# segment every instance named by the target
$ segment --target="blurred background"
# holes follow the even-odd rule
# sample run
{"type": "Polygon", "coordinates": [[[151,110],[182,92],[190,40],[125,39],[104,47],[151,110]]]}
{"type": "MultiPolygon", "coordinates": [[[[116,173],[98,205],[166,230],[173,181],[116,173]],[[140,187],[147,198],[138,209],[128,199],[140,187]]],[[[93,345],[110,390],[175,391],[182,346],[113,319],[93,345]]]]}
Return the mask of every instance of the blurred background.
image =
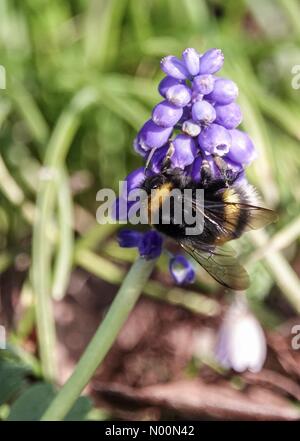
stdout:
{"type": "Polygon", "coordinates": [[[118,181],[143,162],[132,149],[133,137],[150,114],[152,106],[160,101],[157,86],[163,75],[159,68],[159,59],[168,54],[178,55],[187,47],[194,47],[201,52],[213,47],[221,48],[226,56],[222,73],[235,81],[240,89],[239,103],[244,115],[243,128],[250,133],[260,156],[248,170],[249,180],[258,188],[266,204],[280,213],[280,221],[266,230],[247,235],[235,244],[251,276],[252,284],[246,294],[252,310],[266,331],[268,346],[267,363],[259,374],[239,374],[221,369],[213,360],[212,350],[221,320],[232,297],[200,270],[196,283],[187,287],[174,287],[163,255],[152,278],[105,361],[67,418],[107,420],[113,418],[129,420],[196,419],[300,419],[300,349],[291,349],[293,325],[300,325],[300,258],[299,247],[300,225],[300,123],[300,2],[296,0],[39,0],[0,0],[0,60],[1,67],[0,113],[0,324],[6,332],[6,350],[0,350],[0,420],[38,419],[55,394],[54,386],[64,383],[96,329],[136,254],[136,250],[119,248],[115,238],[118,225],[98,225],[95,218],[97,207],[96,192],[104,186],[118,190],[118,181]]]}

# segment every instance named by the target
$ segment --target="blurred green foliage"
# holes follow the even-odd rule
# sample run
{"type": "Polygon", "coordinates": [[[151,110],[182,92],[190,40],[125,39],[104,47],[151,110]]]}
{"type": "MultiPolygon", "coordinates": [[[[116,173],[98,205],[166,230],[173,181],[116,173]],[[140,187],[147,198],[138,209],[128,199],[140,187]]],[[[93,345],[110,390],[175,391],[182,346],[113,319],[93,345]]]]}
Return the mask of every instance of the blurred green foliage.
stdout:
{"type": "MultiPolygon", "coordinates": [[[[300,313],[300,281],[291,264],[297,258],[300,229],[300,167],[299,140],[300,90],[292,87],[292,67],[300,64],[300,6],[297,0],[54,0],[0,0],[0,64],[5,67],[7,87],[0,94],[0,271],[27,263],[31,275],[22,288],[21,299],[26,306],[22,320],[13,336],[13,343],[19,347],[37,321],[43,370],[46,377],[51,378],[55,375],[51,355],[55,337],[50,301],[50,294],[59,299],[64,295],[74,262],[108,282],[119,284],[124,273],[116,263],[133,261],[135,253],[117,248],[113,240],[105,240],[115,232],[116,226],[98,226],[95,221],[97,190],[104,187],[118,188],[118,181],[143,162],[132,150],[132,142],[136,132],[149,116],[151,107],[160,100],[156,87],[162,76],[159,66],[159,59],[167,54],[179,55],[185,47],[196,47],[200,52],[212,47],[220,47],[225,55],[225,71],[240,87],[240,102],[244,115],[243,127],[250,133],[260,154],[259,158],[249,170],[249,178],[257,187],[268,205],[277,209],[281,215],[279,223],[270,229],[270,234],[262,233],[241,240],[237,246],[244,254],[252,274],[252,284],[248,295],[268,325],[272,322],[266,310],[258,307],[276,284],[290,302],[296,312],[300,313]]],[[[179,288],[166,291],[160,282],[150,281],[145,290],[146,294],[213,316],[218,313],[218,303],[212,298],[179,288]]],[[[197,286],[207,293],[216,290],[201,273],[197,286]]]]}

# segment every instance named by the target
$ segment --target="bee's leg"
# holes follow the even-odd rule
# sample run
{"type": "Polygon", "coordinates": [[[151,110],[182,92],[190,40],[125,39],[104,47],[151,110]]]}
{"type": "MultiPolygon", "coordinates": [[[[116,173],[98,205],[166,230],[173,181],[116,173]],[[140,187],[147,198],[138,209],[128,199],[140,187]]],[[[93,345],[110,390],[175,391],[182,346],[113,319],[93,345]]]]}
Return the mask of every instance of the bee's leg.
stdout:
{"type": "Polygon", "coordinates": [[[213,156],[214,161],[220,172],[222,178],[226,184],[228,186],[232,185],[237,178],[238,177],[238,173],[233,172],[228,166],[225,160],[219,156],[215,155],[216,156],[213,156]]]}
{"type": "MultiPolygon", "coordinates": [[[[165,158],[163,159],[161,171],[163,172],[170,168],[170,159],[172,156],[174,152],[174,146],[172,142],[171,141],[168,149],[169,150],[167,150],[165,158]]],[[[145,175],[149,171],[150,165],[153,157],[157,149],[158,148],[153,148],[150,152],[147,158],[147,160],[145,166],[145,175]]]]}
{"type": "Polygon", "coordinates": [[[166,155],[162,163],[162,172],[163,172],[170,168],[171,162],[171,158],[173,154],[175,149],[173,144],[174,143],[170,142],[169,147],[166,153],[166,155]]]}
{"type": "Polygon", "coordinates": [[[210,164],[209,163],[206,159],[203,159],[200,170],[200,173],[201,181],[204,187],[208,185],[213,179],[213,175],[210,164]]]}
{"type": "MultiPolygon", "coordinates": [[[[220,177],[216,177],[215,174],[215,170],[212,169],[213,165],[208,161],[204,158],[201,167],[201,181],[204,188],[209,187],[211,188],[209,189],[213,189],[216,191],[225,187],[229,186],[229,181],[227,177],[224,172],[225,168],[221,169],[220,170],[219,165],[216,164],[216,165],[220,171],[221,175],[220,177]]],[[[224,160],[224,164],[226,164],[224,160]]]]}

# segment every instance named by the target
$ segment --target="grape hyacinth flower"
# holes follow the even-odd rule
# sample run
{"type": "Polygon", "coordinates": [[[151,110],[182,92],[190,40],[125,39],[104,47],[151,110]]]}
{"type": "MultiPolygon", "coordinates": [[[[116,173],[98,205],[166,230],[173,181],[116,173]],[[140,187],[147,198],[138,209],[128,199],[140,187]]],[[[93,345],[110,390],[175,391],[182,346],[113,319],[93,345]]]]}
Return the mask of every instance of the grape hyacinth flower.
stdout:
{"type": "Polygon", "coordinates": [[[230,134],[231,138],[232,146],[228,153],[227,157],[237,163],[249,164],[257,157],[257,153],[251,140],[245,132],[235,129],[234,130],[230,130],[230,134]]]}
{"type": "Polygon", "coordinates": [[[133,230],[125,229],[119,232],[118,236],[119,246],[126,248],[130,248],[137,247],[141,256],[147,259],[153,259],[159,257],[162,251],[162,247],[163,241],[162,236],[155,231],[156,230],[151,230],[144,233],[138,232],[133,230]]]}
{"type": "Polygon", "coordinates": [[[177,122],[181,119],[183,112],[182,108],[178,107],[166,100],[157,105],[153,110],[152,115],[152,119],[155,124],[161,127],[166,127],[164,128],[175,126],[177,122]]]}
{"type": "Polygon", "coordinates": [[[142,149],[145,151],[163,146],[168,140],[172,132],[173,127],[171,126],[166,127],[162,127],[158,125],[152,120],[148,120],[144,125],[140,131],[138,137],[138,142],[142,149]]]}
{"type": "MultiPolygon", "coordinates": [[[[238,95],[238,86],[231,80],[217,75],[224,62],[224,57],[221,49],[210,49],[201,56],[194,48],[187,48],[183,52],[181,60],[174,56],[166,56],[161,62],[161,68],[166,75],[161,81],[158,87],[159,93],[165,99],[154,107],[152,114],[152,119],[147,121],[138,133],[134,145],[135,150],[146,159],[152,150],[161,148],[167,145],[179,135],[178,130],[192,139],[196,149],[195,157],[216,154],[223,157],[230,168],[233,163],[242,167],[250,164],[255,157],[255,151],[251,141],[245,133],[237,129],[242,121],[241,109],[235,101],[238,95]]],[[[172,161],[174,167],[186,168],[188,160],[184,159],[181,154],[181,161],[176,160],[172,161]]],[[[186,155],[190,155],[190,150],[188,146],[186,155]]],[[[178,153],[174,152],[175,158],[178,153]]]]}
{"type": "Polygon", "coordinates": [[[169,269],[171,274],[173,278],[177,284],[190,283],[192,283],[195,279],[195,273],[194,269],[192,265],[185,257],[181,255],[178,255],[171,258],[169,264],[169,269]]]}
{"type": "MultiPolygon", "coordinates": [[[[122,229],[118,235],[118,241],[120,246],[126,248],[138,248],[140,256],[146,259],[153,259],[159,257],[162,251],[163,240],[161,235],[153,229],[144,233],[127,229],[122,229]]],[[[182,255],[178,255],[176,256],[172,256],[169,263],[169,267],[170,273],[174,280],[178,284],[183,284],[192,283],[195,279],[195,272],[193,267],[189,260],[188,260],[182,255]]]]}
{"type": "Polygon", "coordinates": [[[175,167],[183,168],[191,164],[194,160],[196,156],[197,150],[194,139],[186,134],[180,134],[175,137],[173,142],[174,152],[171,158],[171,164],[175,167]]]}
{"type": "Polygon", "coordinates": [[[202,130],[198,138],[198,142],[204,149],[206,153],[211,154],[218,154],[220,157],[228,153],[232,144],[232,140],[230,132],[222,126],[218,124],[212,124],[203,130],[202,130]]]}
{"type": "Polygon", "coordinates": [[[211,74],[215,73],[221,69],[223,65],[224,61],[224,56],[221,50],[219,49],[214,48],[207,51],[201,56],[200,61],[200,68],[199,72],[202,74],[211,74]]]}
{"type": "Polygon", "coordinates": [[[216,105],[215,107],[216,117],[215,122],[219,124],[228,129],[235,129],[242,121],[242,114],[240,108],[237,104],[233,102],[227,105],[216,105]]]}
{"type": "Polygon", "coordinates": [[[248,370],[255,373],[261,370],[266,358],[266,340],[262,328],[257,320],[248,309],[245,298],[236,298],[229,308],[226,314],[220,330],[216,351],[216,358],[221,365],[226,368],[231,368],[238,372],[242,372],[248,370]]]}
{"type": "MultiPolygon", "coordinates": [[[[134,150],[147,161],[147,173],[160,173],[170,145],[173,147],[169,167],[181,169],[196,182],[200,182],[200,167],[206,160],[215,178],[220,177],[220,172],[213,159],[213,155],[222,156],[230,172],[238,174],[238,180],[246,180],[244,169],[256,158],[256,152],[253,144],[247,134],[239,129],[242,118],[241,110],[236,101],[238,94],[238,86],[231,80],[218,75],[224,63],[224,55],[220,49],[210,49],[201,55],[195,48],[188,48],[183,51],[181,58],[171,55],[164,57],[161,62],[161,69],[166,75],[159,83],[158,90],[163,99],[152,110],[151,118],[141,127],[134,141],[134,150]]],[[[126,247],[136,247],[142,257],[149,258],[157,257],[162,251],[163,241],[162,236],[156,231],[131,233],[126,230],[120,233],[120,245],[126,247]]],[[[173,279],[178,283],[191,283],[195,274],[188,260],[183,256],[171,257],[169,268],[173,279]]],[[[141,167],[128,175],[126,181],[129,190],[139,187],[145,177],[145,167],[141,167]]],[[[122,213],[133,206],[133,202],[127,202],[124,190],[115,205],[117,219],[129,219],[122,213]]]]}
{"type": "Polygon", "coordinates": [[[204,100],[200,101],[197,101],[193,104],[191,112],[192,112],[192,116],[193,120],[201,124],[205,127],[206,127],[213,123],[213,122],[216,118],[216,112],[214,107],[208,102],[204,100]]]}
{"type": "Polygon", "coordinates": [[[171,77],[167,76],[160,83],[158,89],[160,94],[164,97],[171,103],[175,105],[180,108],[183,108],[188,105],[191,100],[192,92],[190,88],[186,85],[178,81],[171,77]]]}
{"type": "Polygon", "coordinates": [[[215,102],[221,105],[225,105],[234,102],[238,95],[238,88],[236,84],[232,81],[228,79],[222,78],[218,78],[215,82],[212,92],[205,97],[210,101],[215,102]]]}
{"type": "Polygon", "coordinates": [[[195,77],[193,81],[193,90],[197,92],[199,94],[206,95],[212,92],[214,87],[215,77],[209,74],[203,74],[195,77]]]}
{"type": "Polygon", "coordinates": [[[185,66],[188,71],[190,75],[194,76],[198,74],[200,70],[200,60],[199,53],[193,48],[188,48],[183,51],[182,56],[185,66]]]}

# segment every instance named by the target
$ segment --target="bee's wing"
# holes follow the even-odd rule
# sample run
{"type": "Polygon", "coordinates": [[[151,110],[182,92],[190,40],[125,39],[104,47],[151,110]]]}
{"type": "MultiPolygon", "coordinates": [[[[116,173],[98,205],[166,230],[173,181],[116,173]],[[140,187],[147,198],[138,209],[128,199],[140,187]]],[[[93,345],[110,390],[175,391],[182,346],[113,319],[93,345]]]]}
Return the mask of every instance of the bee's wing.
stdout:
{"type": "MultiPolygon", "coordinates": [[[[220,219],[220,212],[223,213],[223,212],[219,210],[225,206],[229,207],[231,212],[233,213],[246,210],[247,216],[246,225],[244,231],[262,228],[278,220],[278,214],[274,211],[266,208],[250,205],[244,203],[240,203],[226,202],[225,201],[221,203],[208,203],[205,205],[206,217],[216,222],[219,220],[224,223],[224,219],[220,219]]],[[[226,219],[226,223],[230,229],[231,222],[226,219]]]]}
{"type": "Polygon", "coordinates": [[[203,247],[190,237],[190,238],[181,240],[180,243],[184,250],[192,256],[213,278],[225,287],[235,290],[244,290],[248,288],[250,282],[248,274],[242,265],[241,266],[235,256],[235,252],[228,246],[220,248],[216,247],[210,250],[203,247]]]}
{"type": "Polygon", "coordinates": [[[259,229],[277,221],[278,219],[278,214],[274,211],[270,209],[240,203],[239,206],[240,210],[245,210],[249,213],[249,217],[247,222],[247,226],[246,230],[259,229]]]}

